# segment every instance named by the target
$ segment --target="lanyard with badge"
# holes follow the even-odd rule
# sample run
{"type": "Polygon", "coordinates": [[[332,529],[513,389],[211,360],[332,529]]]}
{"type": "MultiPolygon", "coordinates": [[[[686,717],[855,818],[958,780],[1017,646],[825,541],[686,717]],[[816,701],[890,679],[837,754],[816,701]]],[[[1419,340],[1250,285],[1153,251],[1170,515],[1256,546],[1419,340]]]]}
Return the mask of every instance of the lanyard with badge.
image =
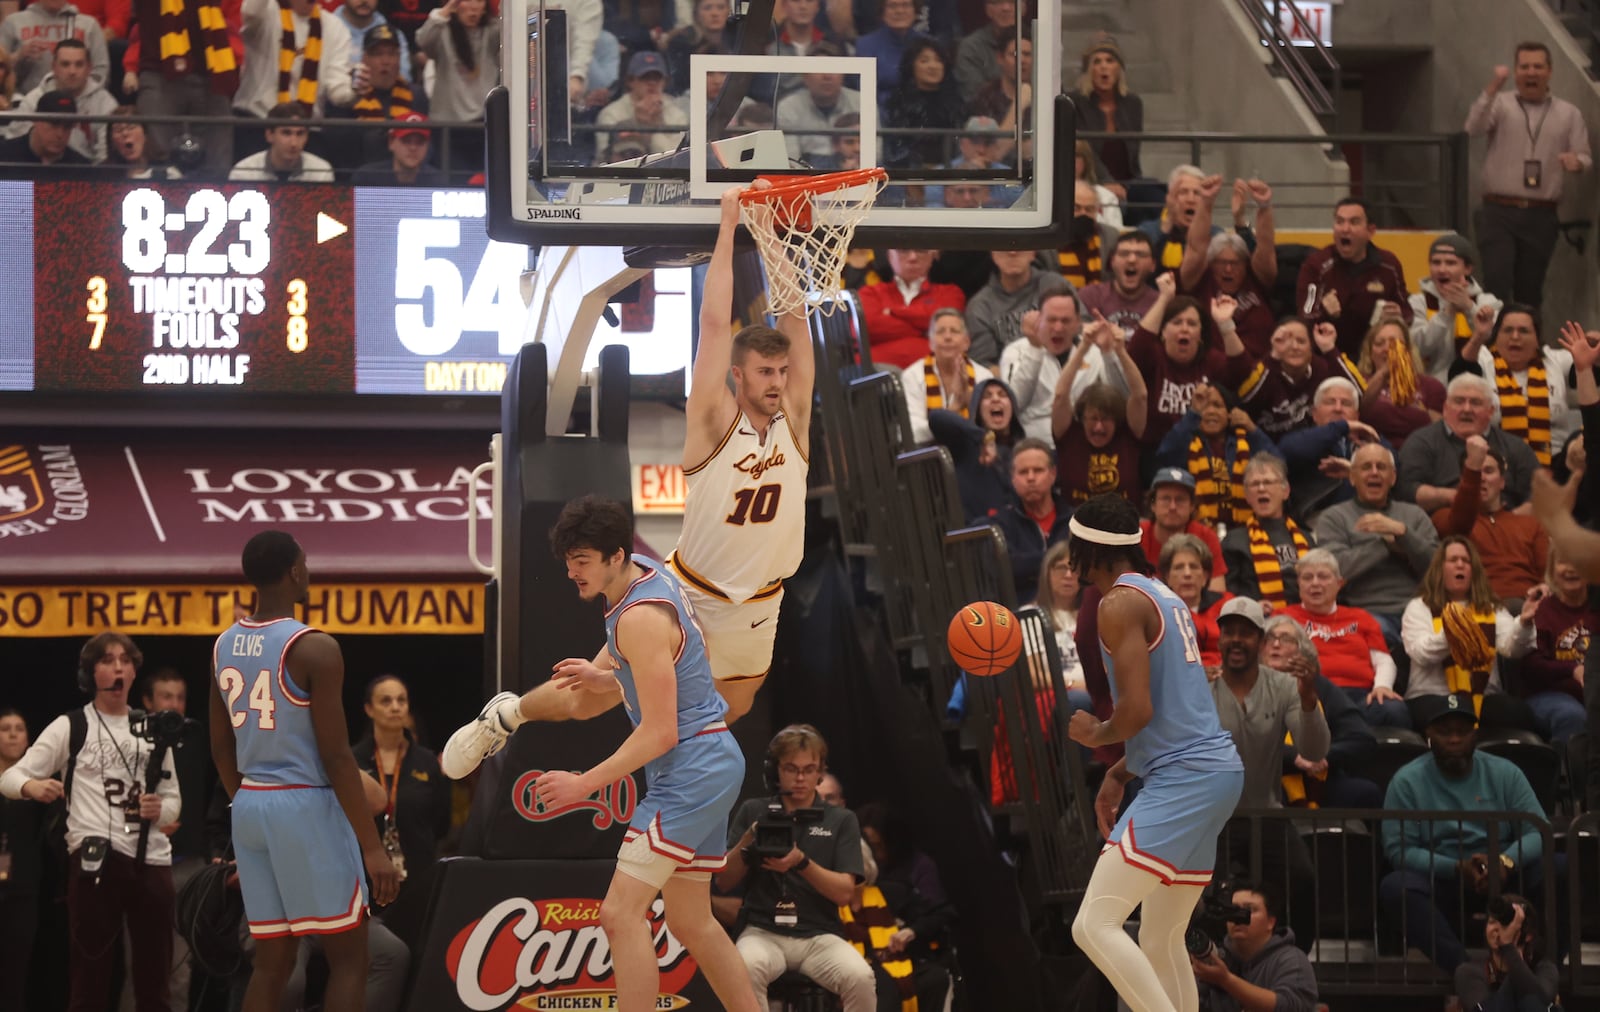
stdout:
{"type": "Polygon", "coordinates": [[[139,747],[135,741],[134,746],[134,759],[130,761],[120,742],[97,710],[95,710],[100,729],[109,740],[124,768],[129,774],[130,784],[121,804],[124,820],[123,828],[125,833],[137,833],[141,827],[140,800],[143,793],[143,785],[138,772],[139,747]]]}
{"type": "Polygon", "coordinates": [[[1518,98],[1518,104],[1524,117],[1526,131],[1530,142],[1529,157],[1524,163],[1524,186],[1529,189],[1536,189],[1542,184],[1542,162],[1537,156],[1537,142],[1554,104],[1549,102],[1535,129],[1526,103],[1518,98]]]}
{"type": "Polygon", "coordinates": [[[403,882],[407,874],[396,821],[397,794],[408,742],[402,741],[397,753],[392,777],[385,774],[380,751],[375,748],[374,759],[380,782],[387,792],[387,802],[384,814],[384,826],[381,842],[397,873],[399,880],[403,882]]]}

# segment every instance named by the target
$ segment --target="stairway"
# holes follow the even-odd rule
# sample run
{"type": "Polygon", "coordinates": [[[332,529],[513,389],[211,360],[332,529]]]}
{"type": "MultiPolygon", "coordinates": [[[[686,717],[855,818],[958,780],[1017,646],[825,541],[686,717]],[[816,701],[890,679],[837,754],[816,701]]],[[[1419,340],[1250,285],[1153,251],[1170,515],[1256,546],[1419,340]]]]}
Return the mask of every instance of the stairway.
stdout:
{"type": "MultiPolygon", "coordinates": [[[[1114,36],[1123,56],[1130,89],[1139,95],[1144,105],[1144,131],[1154,133],[1188,130],[1187,112],[1184,98],[1173,91],[1172,74],[1125,0],[1076,0],[1062,7],[1063,41],[1062,77],[1064,90],[1072,90],[1081,71],[1080,57],[1084,48],[1095,35],[1104,31],[1114,36]]],[[[1145,144],[1141,152],[1141,166],[1146,177],[1164,180],[1172,168],[1188,161],[1187,147],[1179,145],[1145,144]]]]}
{"type": "Polygon", "coordinates": [[[1587,72],[1591,80],[1600,81],[1600,0],[1545,0],[1565,29],[1574,37],[1589,60],[1587,72]]]}

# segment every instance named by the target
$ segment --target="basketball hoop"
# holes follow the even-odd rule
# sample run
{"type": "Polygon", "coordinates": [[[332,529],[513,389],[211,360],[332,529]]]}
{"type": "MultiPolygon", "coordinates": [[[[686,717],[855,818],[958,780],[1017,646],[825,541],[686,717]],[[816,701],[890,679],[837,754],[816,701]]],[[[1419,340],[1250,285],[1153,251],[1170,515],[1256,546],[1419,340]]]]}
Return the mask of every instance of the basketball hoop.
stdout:
{"type": "Polygon", "coordinates": [[[768,276],[768,306],[776,316],[811,308],[829,316],[838,305],[843,267],[853,234],[888,180],[887,173],[879,167],[812,176],[760,176],[773,185],[765,189],[749,189],[740,195],[741,220],[755,240],[768,276]],[[811,291],[822,296],[816,303],[810,300],[811,291]]]}

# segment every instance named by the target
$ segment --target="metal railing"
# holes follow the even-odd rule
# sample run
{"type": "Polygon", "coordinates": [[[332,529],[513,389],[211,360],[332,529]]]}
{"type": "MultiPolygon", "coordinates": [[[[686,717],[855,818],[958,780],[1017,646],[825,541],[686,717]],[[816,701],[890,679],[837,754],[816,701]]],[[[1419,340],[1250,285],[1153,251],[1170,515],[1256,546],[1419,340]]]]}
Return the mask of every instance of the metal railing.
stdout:
{"type": "MultiPolygon", "coordinates": [[[[1113,136],[1140,142],[1147,151],[1153,145],[1181,149],[1186,162],[1204,169],[1226,156],[1226,149],[1247,146],[1319,147],[1331,158],[1359,161],[1366,168],[1361,177],[1346,184],[1320,180],[1267,178],[1274,191],[1273,205],[1283,212],[1320,210],[1329,214],[1337,200],[1352,193],[1370,202],[1379,225],[1464,230],[1471,226],[1469,137],[1465,134],[1394,134],[1348,133],[1290,135],[1205,132],[1155,132],[1119,135],[1085,132],[1079,137],[1098,140],[1113,136]],[[1372,169],[1387,160],[1404,163],[1391,173],[1372,169]]],[[[1160,213],[1161,205],[1134,200],[1123,207],[1160,213]]]]}
{"type": "MultiPolygon", "coordinates": [[[[1469,226],[1469,149],[1466,134],[1239,134],[1215,132],[1149,132],[1115,136],[1147,146],[1179,148],[1185,161],[1203,167],[1228,159],[1230,150],[1246,146],[1319,146],[1331,157],[1357,157],[1367,170],[1359,182],[1349,186],[1324,179],[1271,179],[1277,208],[1286,213],[1327,210],[1351,189],[1371,203],[1380,225],[1462,230],[1469,226]],[[1393,170],[1374,168],[1393,161],[1393,170]]],[[[355,133],[394,130],[396,121],[331,118],[274,120],[232,116],[132,116],[45,114],[11,111],[0,112],[0,127],[15,121],[81,122],[172,126],[185,133],[216,126],[262,130],[278,125],[301,125],[314,131],[310,150],[318,150],[317,138],[338,138],[348,145],[355,133]]],[[[894,169],[896,185],[946,185],[962,181],[979,181],[998,187],[1017,184],[1015,170],[926,168],[894,169]]],[[[429,120],[425,126],[433,133],[434,164],[457,183],[480,166],[459,167],[456,134],[482,135],[482,122],[429,120]]],[[[38,178],[111,178],[120,166],[109,162],[96,165],[22,165],[38,178]]],[[[688,178],[687,167],[658,166],[604,169],[588,166],[584,175],[639,179],[642,172],[652,179],[688,178]]],[[[1139,190],[1151,196],[1126,202],[1125,209],[1145,217],[1159,217],[1163,188],[1157,180],[1139,190]]],[[[921,136],[940,136],[948,153],[956,152],[960,138],[974,133],[966,130],[916,131],[921,136]]],[[[348,179],[351,169],[335,164],[335,178],[348,179]]],[[[1113,135],[1085,131],[1083,139],[1103,139],[1113,135]]],[[[808,134],[835,134],[848,131],[828,129],[803,131],[808,134]]],[[[882,133],[892,136],[909,132],[886,128],[882,133]]],[[[203,167],[184,173],[206,177],[203,167]]],[[[994,135],[1007,138],[1013,135],[1001,130],[994,135]]]]}
{"type": "MultiPolygon", "coordinates": [[[[198,128],[223,126],[235,129],[266,129],[282,126],[308,127],[313,136],[392,130],[402,126],[402,121],[335,118],[326,117],[277,119],[233,116],[171,115],[144,115],[124,116],[69,113],[41,113],[11,109],[0,111],[0,130],[15,122],[52,122],[73,125],[80,123],[133,124],[144,126],[177,126],[180,133],[194,135],[198,128]]],[[[431,152],[437,156],[437,167],[446,174],[482,171],[480,164],[463,169],[452,165],[455,134],[460,133],[481,137],[484,127],[482,121],[430,120],[418,125],[431,132],[431,152]]],[[[24,162],[23,167],[68,177],[105,178],[124,166],[110,161],[89,166],[56,164],[45,166],[24,162]]],[[[316,144],[307,146],[315,153],[316,144]]],[[[0,162],[1,166],[18,164],[0,162]]]]}
{"type": "Polygon", "coordinates": [[[1560,969],[1559,994],[1571,1008],[1575,999],[1600,996],[1600,968],[1584,963],[1583,943],[1600,941],[1600,925],[1593,922],[1597,884],[1599,812],[1581,817],[1562,838],[1542,816],[1515,811],[1398,811],[1386,809],[1243,809],[1219,845],[1215,881],[1248,881],[1270,886],[1283,900],[1279,921],[1314,925],[1315,940],[1296,938],[1312,955],[1322,997],[1346,995],[1442,996],[1455,993],[1453,978],[1433,963],[1429,953],[1435,941],[1426,924],[1413,923],[1404,904],[1387,905],[1383,894],[1402,895],[1396,867],[1384,850],[1383,824],[1401,822],[1426,825],[1428,841],[1450,842],[1467,822],[1483,826],[1488,837],[1483,848],[1489,867],[1498,867],[1500,855],[1524,832],[1536,833],[1540,841],[1539,880],[1535,885],[1529,859],[1518,861],[1503,883],[1493,874],[1483,895],[1470,890],[1449,868],[1444,875],[1412,877],[1410,886],[1444,914],[1462,948],[1480,956],[1485,949],[1483,924],[1487,905],[1502,893],[1517,893],[1535,903],[1545,951],[1560,969]],[[1303,846],[1311,865],[1296,872],[1284,851],[1303,846]],[[1308,886],[1313,910],[1296,910],[1296,894],[1306,895],[1308,886]],[[1581,829],[1587,850],[1574,849],[1581,829]],[[1309,874],[1309,882],[1294,879],[1309,874]]]}
{"type": "Polygon", "coordinates": [[[1317,32],[1294,3],[1281,0],[1237,0],[1245,12],[1260,28],[1262,44],[1270,49],[1276,66],[1291,83],[1313,113],[1324,121],[1325,125],[1332,125],[1337,113],[1337,98],[1342,88],[1342,73],[1338,61],[1321,41],[1317,32]],[[1289,14],[1296,33],[1310,42],[1310,46],[1297,46],[1283,28],[1283,14],[1289,14]],[[1327,74],[1333,82],[1331,92],[1321,79],[1318,73],[1327,74]],[[1303,49],[1309,49],[1315,54],[1317,67],[1304,54],[1303,49]]]}

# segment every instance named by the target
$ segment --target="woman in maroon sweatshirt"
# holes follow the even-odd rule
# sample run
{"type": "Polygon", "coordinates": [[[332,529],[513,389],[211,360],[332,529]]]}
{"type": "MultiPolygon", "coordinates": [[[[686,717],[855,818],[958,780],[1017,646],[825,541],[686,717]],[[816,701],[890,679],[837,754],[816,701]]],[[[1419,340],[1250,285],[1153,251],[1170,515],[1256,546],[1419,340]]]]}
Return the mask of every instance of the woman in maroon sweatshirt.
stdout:
{"type": "Polygon", "coordinates": [[[1180,418],[1190,409],[1196,387],[1204,383],[1237,390],[1252,365],[1232,320],[1238,303],[1230,296],[1217,296],[1209,307],[1212,319],[1223,341],[1224,349],[1206,348],[1202,338],[1202,307],[1193,297],[1176,295],[1176,279],[1170,271],[1157,278],[1158,297],[1129,340],[1128,351],[1147,383],[1149,403],[1148,418],[1142,442],[1154,459],[1154,451],[1180,418]]]}
{"type": "Polygon", "coordinates": [[[1600,612],[1591,601],[1587,582],[1575,567],[1561,560],[1552,545],[1546,575],[1550,593],[1540,603],[1534,617],[1536,640],[1534,651],[1522,661],[1521,683],[1527,702],[1535,714],[1540,732],[1553,744],[1561,744],[1585,726],[1583,661],[1593,632],[1600,627],[1600,612]]]}

